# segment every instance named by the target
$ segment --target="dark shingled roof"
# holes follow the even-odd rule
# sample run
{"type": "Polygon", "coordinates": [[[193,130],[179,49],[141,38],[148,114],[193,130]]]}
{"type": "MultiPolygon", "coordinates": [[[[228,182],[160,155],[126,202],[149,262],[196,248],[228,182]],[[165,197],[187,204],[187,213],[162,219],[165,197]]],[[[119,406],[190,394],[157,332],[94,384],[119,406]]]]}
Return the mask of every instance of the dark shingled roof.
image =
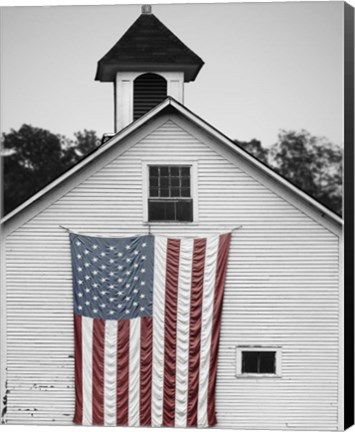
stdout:
{"type": "Polygon", "coordinates": [[[101,81],[115,81],[116,71],[183,71],[186,82],[194,80],[204,63],[201,58],[194,53],[184,44],[163,24],[152,14],[148,13],[142,13],[124,35],[99,62],[95,79],[101,81]]]}

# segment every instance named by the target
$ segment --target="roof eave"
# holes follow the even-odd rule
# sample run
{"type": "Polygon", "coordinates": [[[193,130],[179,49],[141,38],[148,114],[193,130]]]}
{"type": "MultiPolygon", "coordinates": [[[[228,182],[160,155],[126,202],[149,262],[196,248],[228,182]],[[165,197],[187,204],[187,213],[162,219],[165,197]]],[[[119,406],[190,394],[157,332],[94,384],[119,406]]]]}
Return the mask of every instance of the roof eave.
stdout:
{"type": "Polygon", "coordinates": [[[96,81],[105,82],[115,82],[117,72],[166,72],[184,72],[184,82],[190,82],[195,80],[204,63],[203,60],[201,63],[187,64],[180,64],[148,63],[127,63],[111,65],[107,63],[101,64],[99,61],[95,79],[96,81]]]}
{"type": "Polygon", "coordinates": [[[101,154],[145,124],[156,116],[169,106],[174,108],[189,119],[195,124],[223,143],[230,149],[272,178],[281,184],[303,200],[329,218],[338,225],[342,226],[343,222],[342,218],[332,211],[294,185],[239,147],[229,138],[175,100],[170,96],[150,111],[137,120],[131,123],[91,154],[33,196],[0,220],[0,224],[4,224],[24,210],[43,196],[55,188],[65,180],[90,163],[101,154]]]}
{"type": "Polygon", "coordinates": [[[225,144],[234,152],[235,152],[253,165],[257,166],[262,171],[267,175],[283,185],[319,211],[323,214],[327,216],[338,224],[343,226],[343,220],[340,216],[296,186],[253,156],[249,154],[246,150],[240,148],[228,137],[201,118],[172,98],[171,105],[178,109],[180,108],[180,111],[184,110],[184,114],[197,125],[225,144]]]}

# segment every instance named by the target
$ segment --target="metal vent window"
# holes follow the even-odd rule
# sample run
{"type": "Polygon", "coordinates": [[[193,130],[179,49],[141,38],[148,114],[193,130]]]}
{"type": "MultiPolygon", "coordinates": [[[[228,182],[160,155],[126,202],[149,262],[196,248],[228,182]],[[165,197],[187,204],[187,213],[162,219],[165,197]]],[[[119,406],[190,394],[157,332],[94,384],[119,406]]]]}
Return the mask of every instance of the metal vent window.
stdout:
{"type": "Polygon", "coordinates": [[[134,84],[134,102],[133,117],[135,121],[142,116],[163,101],[167,96],[167,81],[162,77],[156,74],[144,74],[135,79],[134,84]]]}
{"type": "Polygon", "coordinates": [[[149,221],[170,221],[193,222],[193,201],[191,195],[191,166],[149,166],[149,192],[148,209],[149,221]]]}

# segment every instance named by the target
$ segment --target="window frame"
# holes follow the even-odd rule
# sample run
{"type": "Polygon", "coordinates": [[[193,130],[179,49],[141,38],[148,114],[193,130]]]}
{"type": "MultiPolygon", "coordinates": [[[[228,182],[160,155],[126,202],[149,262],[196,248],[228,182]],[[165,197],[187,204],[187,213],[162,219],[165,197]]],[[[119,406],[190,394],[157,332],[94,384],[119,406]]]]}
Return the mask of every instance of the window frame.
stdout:
{"type": "Polygon", "coordinates": [[[248,346],[236,346],[236,378],[282,378],[282,346],[254,346],[250,345],[248,346]],[[275,373],[242,373],[242,352],[275,352],[275,373]]]}
{"type": "MultiPolygon", "coordinates": [[[[142,161],[142,169],[143,177],[142,181],[143,189],[142,187],[143,197],[143,221],[144,225],[194,225],[198,224],[198,186],[197,182],[198,162],[197,160],[185,159],[174,160],[173,164],[168,158],[163,160],[146,160],[142,161]],[[149,221],[148,207],[149,193],[149,168],[152,166],[185,166],[190,167],[190,192],[192,201],[193,217],[193,221],[178,221],[174,220],[170,221],[149,221]]],[[[160,199],[164,200],[164,198],[156,198],[160,199]]]]}

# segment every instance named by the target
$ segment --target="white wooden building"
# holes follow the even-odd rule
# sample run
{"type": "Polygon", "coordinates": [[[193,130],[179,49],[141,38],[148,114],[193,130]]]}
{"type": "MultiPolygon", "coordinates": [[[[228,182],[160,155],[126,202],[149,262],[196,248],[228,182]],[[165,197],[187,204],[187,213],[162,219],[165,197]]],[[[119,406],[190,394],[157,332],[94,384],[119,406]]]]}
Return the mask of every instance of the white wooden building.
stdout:
{"type": "Polygon", "coordinates": [[[1,382],[2,422],[9,424],[52,424],[71,425],[74,411],[74,358],[72,281],[68,233],[61,226],[87,235],[125,236],[148,232],[176,237],[202,236],[240,226],[233,234],[224,297],[216,395],[218,424],[220,428],[291,430],[344,430],[343,413],[343,333],[342,222],[339,217],[238,147],[229,139],[183,105],[184,82],[194,80],[203,62],[164,27],[145,6],[142,14],[123,38],[99,63],[97,80],[114,82],[116,115],[115,133],[95,151],[2,220],[1,281],[1,382]],[[125,57],[125,50],[140,32],[146,35],[146,43],[166,38],[158,47],[164,55],[155,57],[137,52],[137,58],[125,57]],[[180,179],[175,190],[172,178],[175,172],[180,179]],[[168,177],[168,187],[162,187],[168,177]]]}

